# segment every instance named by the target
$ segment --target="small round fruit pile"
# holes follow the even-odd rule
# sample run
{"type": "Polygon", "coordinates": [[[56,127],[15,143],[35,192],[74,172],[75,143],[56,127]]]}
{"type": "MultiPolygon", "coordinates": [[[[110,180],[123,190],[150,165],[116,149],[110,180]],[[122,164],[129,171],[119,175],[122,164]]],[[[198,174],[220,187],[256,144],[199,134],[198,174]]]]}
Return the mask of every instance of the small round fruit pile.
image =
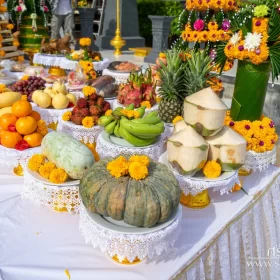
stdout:
{"type": "Polygon", "coordinates": [[[13,84],[11,88],[13,91],[21,93],[23,95],[27,95],[28,97],[28,101],[31,102],[32,100],[32,93],[36,90],[40,89],[44,89],[46,81],[40,77],[32,76],[30,76],[26,79],[17,81],[15,84],[13,84]]]}
{"type": "Polygon", "coordinates": [[[46,108],[51,107],[59,110],[64,109],[75,106],[77,103],[76,96],[68,92],[64,83],[59,81],[56,81],[53,85],[52,87],[48,87],[43,90],[37,90],[33,92],[32,97],[32,101],[37,105],[42,108],[46,108]]]}
{"type": "Polygon", "coordinates": [[[83,125],[86,127],[90,127],[93,125],[88,125],[84,122],[83,124],[84,119],[90,117],[92,118],[92,122],[88,122],[91,123],[97,124],[98,122],[99,117],[100,117],[105,114],[107,110],[111,109],[110,104],[110,103],[104,100],[104,97],[99,96],[95,93],[94,93],[89,96],[85,98],[79,98],[77,102],[77,106],[74,107],[71,116],[69,116],[71,121],[77,125],[83,125]]]}
{"type": "Polygon", "coordinates": [[[11,148],[19,150],[24,150],[28,148],[40,146],[43,138],[47,133],[48,129],[45,122],[41,118],[39,113],[32,110],[32,106],[28,101],[24,100],[20,100],[15,102],[12,106],[12,113],[8,113],[4,114],[0,117],[0,141],[1,145],[7,148],[11,148]]]}

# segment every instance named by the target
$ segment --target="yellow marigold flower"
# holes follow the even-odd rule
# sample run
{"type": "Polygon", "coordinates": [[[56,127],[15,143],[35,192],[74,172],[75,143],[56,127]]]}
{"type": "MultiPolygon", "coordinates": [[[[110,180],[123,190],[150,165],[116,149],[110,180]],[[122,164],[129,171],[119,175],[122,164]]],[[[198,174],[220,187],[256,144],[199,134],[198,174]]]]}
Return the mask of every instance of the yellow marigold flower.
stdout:
{"type": "Polygon", "coordinates": [[[22,80],[28,80],[29,76],[28,75],[24,75],[21,79],[22,80]]]}
{"type": "Polygon", "coordinates": [[[219,34],[217,30],[210,30],[208,33],[208,40],[212,42],[215,42],[219,40],[219,34]]]}
{"type": "Polygon", "coordinates": [[[24,56],[18,56],[17,60],[20,62],[24,61],[24,56]]]}
{"type": "Polygon", "coordinates": [[[79,54],[75,53],[72,55],[71,56],[73,60],[78,60],[80,58],[79,54]]]}
{"type": "MultiPolygon", "coordinates": [[[[6,54],[5,51],[1,50],[0,50],[0,57],[6,56],[4,55],[6,54]]],[[[0,6],[0,8],[1,8],[1,7],[0,6]]]]}
{"type": "Polygon", "coordinates": [[[261,33],[267,33],[268,29],[268,20],[270,19],[266,18],[258,18],[254,17],[253,19],[252,30],[253,34],[254,32],[261,33]]]}
{"type": "Polygon", "coordinates": [[[215,161],[209,161],[204,165],[203,170],[203,174],[208,178],[216,178],[220,176],[222,169],[221,171],[221,166],[215,161]]]}
{"type": "Polygon", "coordinates": [[[133,117],[136,118],[134,119],[140,118],[140,113],[138,111],[134,111],[133,117]]]}
{"type": "Polygon", "coordinates": [[[39,169],[42,164],[44,164],[45,160],[45,156],[41,154],[35,154],[29,159],[28,163],[28,167],[30,170],[38,172],[39,169]]]}
{"type": "Polygon", "coordinates": [[[105,112],[105,116],[111,116],[113,111],[113,110],[110,109],[105,112]]]}
{"type": "Polygon", "coordinates": [[[144,106],[148,109],[152,108],[151,107],[151,103],[148,101],[142,101],[141,103],[141,107],[145,107],[144,106]]]}
{"type": "Polygon", "coordinates": [[[95,56],[93,60],[96,61],[100,61],[100,57],[99,56],[95,56]]]}
{"type": "Polygon", "coordinates": [[[208,29],[212,31],[213,30],[218,30],[218,26],[217,22],[213,21],[210,21],[208,24],[208,29]]]}
{"type": "Polygon", "coordinates": [[[79,42],[81,46],[90,46],[91,44],[91,39],[89,38],[81,38],[79,42]]]}
{"type": "Polygon", "coordinates": [[[17,47],[21,44],[18,43],[20,42],[16,40],[14,41],[13,42],[13,46],[17,47]]]}
{"type": "Polygon", "coordinates": [[[129,163],[124,156],[120,156],[119,157],[112,161],[107,164],[107,170],[110,171],[110,174],[115,177],[118,178],[119,178],[128,174],[129,163]]]}
{"type": "Polygon", "coordinates": [[[37,123],[37,132],[41,133],[44,137],[48,132],[48,128],[44,120],[39,120],[37,123]]]}
{"type": "Polygon", "coordinates": [[[244,121],[235,122],[234,129],[240,134],[245,137],[252,137],[253,133],[252,127],[252,123],[249,121],[244,120],[244,121]]]}
{"type": "Polygon", "coordinates": [[[134,155],[129,158],[129,163],[136,162],[138,162],[148,167],[150,162],[150,160],[148,156],[142,155],[134,155]]]}
{"type": "Polygon", "coordinates": [[[0,84],[0,93],[3,93],[6,89],[6,85],[4,84],[0,84]]]}
{"type": "Polygon", "coordinates": [[[39,169],[39,174],[43,177],[47,179],[49,179],[51,171],[55,169],[56,169],[56,165],[52,162],[48,162],[44,163],[44,165],[41,165],[39,169]]]}
{"type": "Polygon", "coordinates": [[[14,25],[12,24],[8,24],[7,23],[6,28],[10,30],[14,29],[14,25]]]}
{"type": "Polygon", "coordinates": [[[232,189],[231,191],[233,192],[237,192],[237,191],[241,190],[242,185],[241,187],[241,185],[236,183],[232,189]]]}
{"type": "Polygon", "coordinates": [[[159,103],[160,103],[161,99],[161,97],[157,96],[156,97],[156,102],[159,103]]]}
{"type": "Polygon", "coordinates": [[[177,122],[178,122],[184,119],[183,118],[182,116],[176,116],[173,120],[172,122],[174,126],[177,122]]]}
{"type": "Polygon", "coordinates": [[[162,52],[160,52],[159,55],[160,58],[166,58],[166,54],[162,52]]]}
{"type": "Polygon", "coordinates": [[[97,75],[95,70],[91,69],[93,70],[90,70],[90,74],[92,78],[92,79],[96,79],[97,75]]]}
{"type": "Polygon", "coordinates": [[[65,121],[69,121],[72,115],[72,112],[70,111],[68,111],[64,113],[62,117],[62,120],[65,121]]]}
{"type": "Polygon", "coordinates": [[[210,78],[212,79],[208,81],[209,84],[214,92],[219,93],[223,90],[223,85],[221,80],[216,77],[212,77],[214,78],[210,78]]]}
{"type": "Polygon", "coordinates": [[[133,110],[128,110],[127,113],[127,117],[129,118],[133,118],[135,114],[135,111],[133,110]]]}
{"type": "Polygon", "coordinates": [[[96,93],[96,89],[93,87],[89,86],[85,86],[82,91],[83,91],[84,96],[86,96],[86,97],[91,95],[95,93],[96,93]]]}
{"type": "Polygon", "coordinates": [[[136,180],[140,180],[145,179],[148,175],[148,167],[143,164],[137,161],[136,161],[129,164],[129,173],[130,177],[136,180]]]}
{"type": "Polygon", "coordinates": [[[94,126],[94,119],[91,117],[88,116],[86,117],[82,120],[82,125],[87,128],[90,128],[94,126]]]}
{"type": "Polygon", "coordinates": [[[54,183],[55,184],[61,184],[65,182],[68,178],[68,175],[65,170],[61,168],[56,168],[58,169],[53,169],[50,174],[49,178],[50,182],[54,183]]]}
{"type": "Polygon", "coordinates": [[[84,144],[90,149],[94,156],[95,160],[95,162],[99,161],[100,159],[100,157],[96,150],[96,143],[86,143],[86,145],[83,141],[82,143],[84,144]]]}
{"type": "Polygon", "coordinates": [[[27,95],[22,95],[21,100],[23,100],[27,101],[27,95]]]}
{"type": "Polygon", "coordinates": [[[3,13],[7,11],[7,7],[3,6],[0,6],[0,12],[3,13]]]}

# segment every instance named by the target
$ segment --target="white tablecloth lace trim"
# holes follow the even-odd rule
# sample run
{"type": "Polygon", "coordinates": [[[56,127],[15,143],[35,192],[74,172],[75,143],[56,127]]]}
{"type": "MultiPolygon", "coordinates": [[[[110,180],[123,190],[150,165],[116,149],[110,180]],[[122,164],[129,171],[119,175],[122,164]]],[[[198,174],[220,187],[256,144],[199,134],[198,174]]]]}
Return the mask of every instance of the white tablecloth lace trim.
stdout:
{"type": "Polygon", "coordinates": [[[235,221],[227,228],[217,234],[212,240],[216,240],[208,247],[207,245],[200,253],[198,258],[191,264],[191,261],[172,278],[178,280],[215,280],[219,279],[226,280],[232,279],[236,280],[249,279],[255,280],[262,279],[279,280],[280,276],[279,257],[272,254],[275,247],[275,251],[279,248],[280,240],[279,231],[280,233],[280,223],[279,219],[280,211],[280,178],[277,178],[270,190],[249,210],[242,214],[240,218],[235,221]],[[267,254],[270,248],[270,255],[267,254]]]}
{"type": "Polygon", "coordinates": [[[120,73],[111,71],[107,69],[104,69],[102,75],[108,75],[113,77],[114,79],[115,77],[115,83],[118,84],[126,84],[129,77],[130,73],[120,73]]]}
{"type": "MultiPolygon", "coordinates": [[[[75,70],[78,63],[77,61],[73,61],[68,59],[64,57],[52,55],[53,56],[48,56],[40,54],[41,53],[36,53],[34,56],[33,61],[34,63],[44,65],[49,67],[51,66],[55,66],[68,70],[75,70]]],[[[105,57],[102,61],[98,62],[93,62],[94,68],[97,71],[101,71],[107,68],[110,63],[109,59],[105,57]]]]}
{"type": "Polygon", "coordinates": [[[229,193],[236,183],[240,184],[237,170],[230,178],[228,178],[223,180],[211,181],[196,180],[195,177],[186,177],[181,175],[174,171],[174,169],[168,163],[167,156],[167,152],[166,152],[160,156],[159,161],[160,162],[167,165],[171,171],[172,171],[185,195],[192,194],[190,195],[195,195],[207,189],[211,188],[215,191],[220,191],[221,196],[222,195],[226,193],[229,193]]]}
{"type": "Polygon", "coordinates": [[[62,118],[59,122],[57,129],[58,131],[62,131],[70,135],[76,139],[85,143],[89,143],[92,144],[96,142],[97,140],[98,135],[102,132],[103,128],[99,126],[95,126],[91,128],[86,128],[80,125],[76,125],[73,123],[69,121],[63,121],[62,118]]]}
{"type": "Polygon", "coordinates": [[[0,166],[16,167],[19,163],[23,168],[26,165],[27,159],[33,155],[33,154],[40,153],[41,151],[41,147],[31,148],[27,149],[23,151],[19,151],[15,149],[12,149],[4,147],[1,144],[0,146],[0,166]]]}
{"type": "Polygon", "coordinates": [[[99,248],[103,253],[107,253],[112,257],[116,255],[121,262],[126,258],[131,262],[133,262],[137,256],[141,260],[142,260],[166,253],[172,248],[178,237],[180,232],[180,227],[182,216],[181,208],[179,208],[178,215],[171,224],[164,228],[152,233],[146,234],[126,234],[106,229],[92,221],[82,205],[80,206],[80,219],[79,226],[82,236],[85,238],[86,242],[91,244],[95,248],[99,248]]]}
{"type": "Polygon", "coordinates": [[[45,109],[35,105],[34,107],[33,105],[33,110],[38,111],[36,112],[40,113],[41,117],[46,123],[48,125],[52,123],[60,122],[63,114],[68,111],[72,111],[73,110],[73,106],[72,108],[68,108],[59,110],[55,109],[45,109]]]}
{"type": "Polygon", "coordinates": [[[164,149],[164,140],[162,136],[160,136],[160,139],[154,144],[144,147],[139,148],[137,147],[127,147],[114,145],[106,141],[102,138],[100,134],[97,138],[96,150],[99,155],[101,158],[110,157],[115,157],[119,155],[126,154],[130,155],[141,154],[145,154],[157,162],[164,149]]]}
{"type": "Polygon", "coordinates": [[[21,190],[21,196],[30,200],[35,203],[48,206],[54,209],[58,209],[65,208],[70,212],[77,213],[79,212],[80,203],[79,192],[79,185],[75,185],[62,187],[58,186],[45,184],[41,182],[37,181],[33,178],[26,172],[25,173],[24,178],[24,182],[23,186],[21,190]]]}
{"type": "Polygon", "coordinates": [[[271,151],[266,152],[262,153],[257,153],[253,151],[247,151],[246,153],[246,157],[244,165],[242,167],[243,170],[250,171],[248,170],[258,171],[256,170],[262,171],[268,168],[270,164],[275,164],[276,162],[276,147],[273,147],[275,148],[271,151]]]}
{"type": "MultiPolygon", "coordinates": [[[[123,104],[119,103],[117,99],[115,100],[114,100],[113,104],[112,108],[113,106],[113,110],[117,108],[118,107],[122,107],[124,108],[125,106],[123,104]]],[[[153,111],[157,111],[158,109],[158,104],[156,104],[150,108],[145,110],[145,113],[148,113],[153,111]]]]}

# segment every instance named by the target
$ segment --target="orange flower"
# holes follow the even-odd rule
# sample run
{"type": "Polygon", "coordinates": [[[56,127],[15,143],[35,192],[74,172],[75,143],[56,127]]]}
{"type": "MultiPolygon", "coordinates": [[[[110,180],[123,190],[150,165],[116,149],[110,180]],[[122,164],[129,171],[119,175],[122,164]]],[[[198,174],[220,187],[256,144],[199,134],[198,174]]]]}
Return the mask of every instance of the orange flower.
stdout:
{"type": "Polygon", "coordinates": [[[216,30],[210,30],[208,33],[208,37],[209,41],[214,42],[218,41],[219,39],[218,35],[218,31],[216,30]]]}
{"type": "Polygon", "coordinates": [[[4,52],[6,51],[0,50],[0,57],[4,57],[6,53],[4,52]]]}
{"type": "Polygon", "coordinates": [[[255,33],[253,32],[261,33],[266,32],[267,34],[268,28],[268,20],[270,19],[266,18],[258,18],[254,17],[253,20],[252,32],[255,33]]]}
{"type": "Polygon", "coordinates": [[[17,60],[20,62],[24,61],[24,56],[18,56],[17,60]]]}
{"type": "Polygon", "coordinates": [[[208,32],[206,31],[201,31],[199,35],[199,40],[200,42],[204,42],[208,41],[208,32]]]}
{"type": "Polygon", "coordinates": [[[13,46],[18,47],[20,45],[19,42],[20,41],[15,41],[17,40],[13,41],[13,46]]]}
{"type": "Polygon", "coordinates": [[[218,24],[214,21],[210,21],[208,24],[208,29],[211,30],[218,30],[218,24]]]}

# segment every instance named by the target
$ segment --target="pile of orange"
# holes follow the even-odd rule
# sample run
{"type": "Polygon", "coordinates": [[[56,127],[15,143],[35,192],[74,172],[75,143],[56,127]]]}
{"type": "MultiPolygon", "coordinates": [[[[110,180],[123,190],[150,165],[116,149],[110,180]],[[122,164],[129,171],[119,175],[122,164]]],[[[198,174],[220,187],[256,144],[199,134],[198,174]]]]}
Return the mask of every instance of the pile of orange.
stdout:
{"type": "Polygon", "coordinates": [[[15,102],[12,106],[12,113],[6,113],[0,117],[0,141],[3,146],[9,148],[14,148],[19,141],[24,140],[27,142],[30,147],[35,147],[40,146],[43,138],[42,134],[36,131],[37,129],[37,122],[42,118],[38,112],[32,110],[32,105],[28,101],[24,100],[20,100],[15,102]]]}

